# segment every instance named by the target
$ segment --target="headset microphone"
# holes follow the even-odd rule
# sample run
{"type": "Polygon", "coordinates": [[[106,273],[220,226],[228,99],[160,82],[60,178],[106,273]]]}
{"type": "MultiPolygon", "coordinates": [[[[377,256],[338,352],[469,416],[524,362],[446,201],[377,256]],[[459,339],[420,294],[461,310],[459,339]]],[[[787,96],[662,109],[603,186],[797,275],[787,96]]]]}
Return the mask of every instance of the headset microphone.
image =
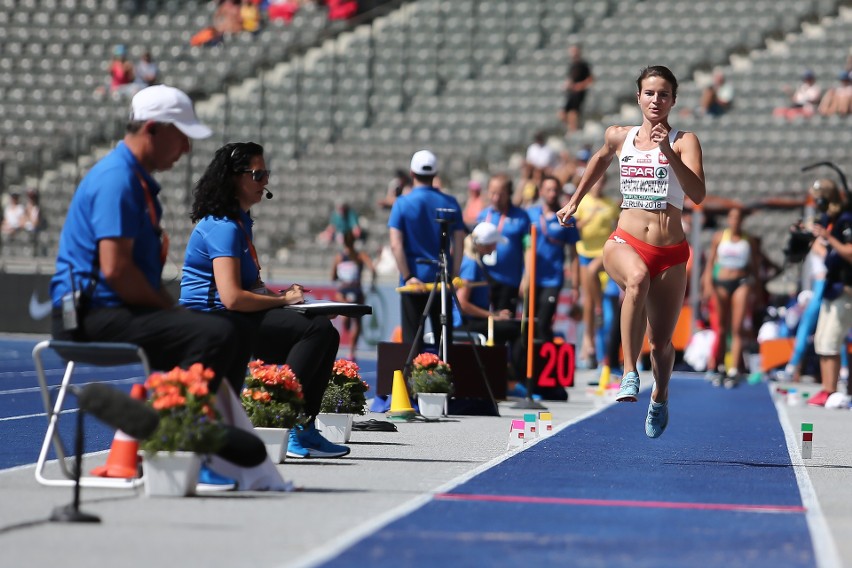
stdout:
{"type": "Polygon", "coordinates": [[[272,199],[273,195],[271,191],[265,188],[265,193],[266,191],[265,197],[268,199],[272,199]]]}

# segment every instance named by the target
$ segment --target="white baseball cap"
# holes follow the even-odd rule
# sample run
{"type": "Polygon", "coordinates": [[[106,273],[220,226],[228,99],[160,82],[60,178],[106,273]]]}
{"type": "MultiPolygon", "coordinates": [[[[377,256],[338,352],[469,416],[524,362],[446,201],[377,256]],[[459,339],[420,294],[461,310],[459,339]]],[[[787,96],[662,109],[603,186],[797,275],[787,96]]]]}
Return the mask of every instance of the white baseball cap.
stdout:
{"type": "Polygon", "coordinates": [[[475,244],[482,245],[505,244],[509,241],[505,236],[501,235],[496,226],[489,222],[483,222],[476,225],[472,232],[472,236],[475,244]]]}
{"type": "Polygon", "coordinates": [[[187,136],[194,139],[203,139],[212,135],[212,130],[197,119],[191,99],[182,90],[164,85],[155,85],[140,90],[132,97],[130,119],[134,121],[153,121],[172,124],[187,136]]]}
{"type": "Polygon", "coordinates": [[[433,153],[427,150],[420,150],[412,156],[410,167],[411,172],[417,175],[426,176],[433,176],[437,174],[437,158],[433,153]]]}

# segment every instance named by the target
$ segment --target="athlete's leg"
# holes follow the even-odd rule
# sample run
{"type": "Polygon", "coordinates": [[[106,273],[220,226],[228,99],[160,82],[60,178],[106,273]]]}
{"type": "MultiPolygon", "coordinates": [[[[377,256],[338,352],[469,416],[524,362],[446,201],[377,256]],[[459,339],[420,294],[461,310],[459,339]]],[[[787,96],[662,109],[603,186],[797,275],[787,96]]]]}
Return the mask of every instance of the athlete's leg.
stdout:
{"type": "Polygon", "coordinates": [[[742,354],[746,335],[745,323],[748,306],[752,291],[752,284],[746,284],[738,287],[734,292],[731,298],[730,317],[730,328],[732,333],[731,350],[731,367],[739,372],[745,371],[745,367],[742,354]]]}
{"type": "Polygon", "coordinates": [[[625,292],[621,310],[622,345],[624,360],[624,373],[635,372],[637,361],[640,355],[646,328],[645,303],[650,283],[649,271],[643,260],[629,244],[608,240],[604,247],[603,261],[606,271],[625,292]]]}
{"type": "Polygon", "coordinates": [[[731,296],[727,289],[722,286],[714,285],[713,292],[714,296],[717,320],[717,335],[715,345],[714,357],[716,368],[722,368],[724,374],[725,356],[727,352],[727,338],[731,331],[731,296]]]}
{"type": "Polygon", "coordinates": [[[648,334],[651,364],[656,383],[651,398],[656,402],[665,402],[668,398],[668,387],[674,363],[675,355],[672,338],[683,304],[687,281],[685,264],[679,264],[666,270],[651,282],[647,300],[648,334]]]}

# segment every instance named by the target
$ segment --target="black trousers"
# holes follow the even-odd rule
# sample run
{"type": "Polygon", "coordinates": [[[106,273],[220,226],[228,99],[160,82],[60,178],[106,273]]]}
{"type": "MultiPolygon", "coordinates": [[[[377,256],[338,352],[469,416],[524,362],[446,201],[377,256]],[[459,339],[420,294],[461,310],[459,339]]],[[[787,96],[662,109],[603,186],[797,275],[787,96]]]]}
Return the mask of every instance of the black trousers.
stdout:
{"type": "Polygon", "coordinates": [[[537,340],[548,341],[552,341],[554,337],[553,330],[553,319],[557,309],[559,296],[561,289],[560,287],[547,287],[537,286],[535,302],[536,306],[535,311],[535,336],[537,340]]]}
{"type": "Polygon", "coordinates": [[[505,309],[509,310],[512,314],[516,315],[519,301],[519,286],[512,286],[495,282],[492,282],[490,286],[490,301],[493,310],[497,312],[505,309]]]}
{"type": "Polygon", "coordinates": [[[240,392],[244,381],[246,365],[251,353],[246,337],[251,337],[255,325],[250,318],[221,313],[205,313],[176,308],[167,310],[148,308],[121,307],[91,308],[82,317],[80,330],[75,334],[63,330],[61,310],[54,310],[52,324],[53,337],[57,339],[99,342],[124,342],[136,344],[143,348],[153,369],[167,371],[175,367],[187,368],[194,363],[201,363],[215,372],[216,376],[211,386],[215,391],[223,378],[227,379],[236,393],[240,392]]]}
{"type": "MultiPolygon", "coordinates": [[[[428,302],[429,293],[402,293],[400,297],[402,335],[403,342],[413,344],[421,318],[428,302]]],[[[428,316],[432,328],[436,345],[440,343],[442,331],[440,318],[441,314],[441,304],[440,289],[437,289],[428,316]]],[[[448,289],[446,296],[445,314],[447,315],[447,328],[448,332],[447,345],[452,344],[452,296],[448,289]]]]}
{"type": "Polygon", "coordinates": [[[327,316],[319,315],[314,316],[306,315],[290,309],[272,309],[259,314],[259,324],[254,350],[254,356],[268,363],[289,365],[302,385],[305,398],[305,413],[309,416],[314,416],[319,413],[323,395],[330,380],[341,337],[327,316]]]}

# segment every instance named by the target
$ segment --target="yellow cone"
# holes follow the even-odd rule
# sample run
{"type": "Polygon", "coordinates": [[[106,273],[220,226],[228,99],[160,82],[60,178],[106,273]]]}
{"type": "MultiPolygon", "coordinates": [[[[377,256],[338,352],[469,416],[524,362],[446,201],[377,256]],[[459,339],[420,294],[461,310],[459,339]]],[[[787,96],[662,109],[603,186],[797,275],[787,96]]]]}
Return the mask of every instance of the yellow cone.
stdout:
{"type": "Polygon", "coordinates": [[[392,419],[403,420],[413,419],[416,413],[411,405],[404,378],[401,370],[395,370],[394,374],[391,401],[391,405],[388,417],[392,419]]]}
{"type": "Polygon", "coordinates": [[[602,368],[597,391],[597,394],[601,395],[605,393],[607,389],[610,380],[611,370],[608,365],[603,365],[602,368]]]}

